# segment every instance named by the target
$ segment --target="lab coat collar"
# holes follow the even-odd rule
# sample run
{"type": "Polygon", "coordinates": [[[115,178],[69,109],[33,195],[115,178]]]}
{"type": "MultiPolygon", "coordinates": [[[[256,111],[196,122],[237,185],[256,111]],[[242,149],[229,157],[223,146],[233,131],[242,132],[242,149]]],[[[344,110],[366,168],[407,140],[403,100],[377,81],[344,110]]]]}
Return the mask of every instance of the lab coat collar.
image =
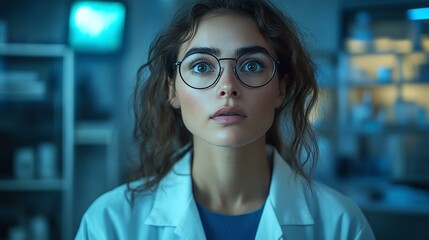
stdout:
{"type": "MultiPolygon", "coordinates": [[[[257,233],[256,239],[279,239],[283,234],[281,225],[310,225],[314,223],[306,198],[304,189],[308,187],[301,177],[297,176],[276,150],[272,147],[267,147],[267,153],[273,158],[273,171],[269,194],[266,202],[257,233]]],[[[155,191],[156,193],[154,205],[148,218],[146,219],[145,224],[156,226],[172,227],[176,227],[175,233],[186,239],[205,239],[204,230],[199,216],[197,207],[192,192],[191,161],[192,153],[188,152],[174,167],[160,183],[158,187],[155,191]]]]}
{"type": "Polygon", "coordinates": [[[312,193],[308,191],[309,185],[301,176],[296,174],[277,151],[273,147],[273,156],[274,162],[272,177],[268,199],[274,209],[280,225],[308,225],[315,224],[310,209],[310,205],[307,201],[313,197],[305,195],[312,193]]]}
{"type": "Polygon", "coordinates": [[[191,163],[192,152],[188,152],[181,160],[176,163],[172,170],[160,183],[158,187],[155,191],[155,200],[154,205],[148,218],[146,219],[145,224],[162,227],[176,227],[175,233],[185,239],[205,239],[205,233],[199,216],[197,207],[192,192],[191,163]]]}
{"type": "Polygon", "coordinates": [[[265,206],[259,225],[255,239],[281,239],[283,235],[283,231],[282,226],[305,225],[310,225],[314,224],[314,221],[310,211],[306,200],[304,188],[309,186],[303,186],[303,182],[298,180],[301,176],[297,176],[281,156],[275,149],[274,147],[268,146],[267,149],[267,155],[273,159],[273,171],[269,194],[265,206]]]}

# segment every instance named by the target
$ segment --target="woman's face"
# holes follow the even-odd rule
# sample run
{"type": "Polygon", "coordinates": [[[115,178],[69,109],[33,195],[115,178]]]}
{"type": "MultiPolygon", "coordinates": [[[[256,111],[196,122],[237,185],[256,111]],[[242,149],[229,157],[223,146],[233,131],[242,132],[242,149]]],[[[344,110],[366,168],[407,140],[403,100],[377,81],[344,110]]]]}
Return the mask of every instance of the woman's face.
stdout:
{"type": "MultiPolygon", "coordinates": [[[[221,60],[223,71],[218,81],[211,87],[204,89],[194,89],[185,84],[178,73],[174,82],[175,88],[171,87],[170,94],[172,106],[180,109],[185,126],[193,135],[194,141],[200,141],[212,145],[227,147],[240,147],[262,139],[273,123],[275,109],[281,106],[284,98],[285,82],[279,80],[277,74],[273,78],[267,85],[257,88],[250,88],[242,84],[233,73],[234,60],[221,60]]],[[[272,48],[261,34],[256,24],[249,16],[233,13],[225,13],[208,15],[202,18],[194,37],[181,46],[178,59],[182,60],[186,54],[198,48],[203,48],[212,53],[218,58],[237,58],[239,50],[256,47],[265,49],[271,56],[276,57],[272,48]]],[[[197,71],[206,70],[198,68],[197,71]]]]}

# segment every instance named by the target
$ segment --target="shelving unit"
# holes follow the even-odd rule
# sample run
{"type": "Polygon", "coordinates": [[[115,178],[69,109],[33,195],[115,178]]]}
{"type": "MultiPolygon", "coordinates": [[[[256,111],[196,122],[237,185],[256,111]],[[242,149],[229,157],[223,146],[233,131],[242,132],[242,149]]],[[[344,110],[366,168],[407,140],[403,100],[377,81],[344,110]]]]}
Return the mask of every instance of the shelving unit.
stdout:
{"type": "Polygon", "coordinates": [[[33,214],[45,216],[49,225],[49,233],[52,239],[72,239],[73,191],[74,95],[74,53],[64,45],[54,44],[8,44],[0,43],[0,114],[2,118],[0,122],[0,136],[3,146],[0,150],[1,167],[0,176],[0,208],[7,211],[0,211],[0,238],[7,238],[8,230],[19,225],[22,231],[27,227],[33,214]],[[47,142],[53,147],[47,154],[52,154],[53,160],[58,165],[52,171],[57,172],[57,176],[46,177],[36,173],[39,167],[43,172],[46,168],[38,165],[47,160],[39,154],[41,144],[47,142]],[[32,149],[25,156],[33,161],[30,165],[20,165],[29,167],[26,176],[16,176],[17,167],[13,165],[19,160],[16,153],[21,148],[32,149]]]}
{"type": "Polygon", "coordinates": [[[416,36],[412,35],[415,23],[407,19],[406,10],[412,7],[408,6],[390,6],[388,11],[384,5],[384,11],[372,7],[351,9],[345,9],[343,13],[343,31],[342,36],[344,44],[343,50],[339,55],[339,79],[337,92],[338,96],[338,120],[339,124],[337,153],[340,159],[348,166],[359,170],[353,174],[360,175],[383,176],[394,182],[416,185],[429,186],[429,160],[429,151],[423,144],[429,140],[429,99],[427,94],[429,90],[429,32],[425,26],[416,36]]]}
{"type": "MultiPolygon", "coordinates": [[[[424,90],[429,90],[429,79],[421,79],[416,77],[414,73],[410,71],[411,66],[405,66],[404,62],[404,58],[417,54],[428,57],[427,59],[423,58],[423,61],[429,61],[429,52],[420,52],[418,53],[412,52],[407,54],[385,53],[347,54],[343,56],[347,64],[343,65],[348,70],[349,75],[343,80],[342,89],[348,97],[348,110],[354,104],[358,103],[363,100],[365,93],[369,95],[367,100],[376,105],[372,107],[381,108],[389,113],[384,120],[386,124],[398,124],[398,120],[395,114],[393,105],[399,100],[403,101],[407,100],[417,104],[421,111],[429,110],[429,103],[424,96],[424,90]],[[387,76],[383,77],[379,77],[377,71],[388,71],[387,76]],[[408,72],[407,77],[403,72],[408,72]],[[353,73],[359,76],[352,76],[353,73]]],[[[410,119],[409,125],[413,125],[420,120],[423,125],[428,123],[424,115],[417,119],[420,116],[411,116],[415,119],[410,119]]],[[[377,109],[372,109],[370,118],[376,118],[377,109]]],[[[349,122],[351,116],[344,116],[342,118],[349,122]]],[[[350,114],[350,111],[343,111],[342,114],[350,114]]],[[[414,65],[422,64],[414,61],[414,65]]]]}

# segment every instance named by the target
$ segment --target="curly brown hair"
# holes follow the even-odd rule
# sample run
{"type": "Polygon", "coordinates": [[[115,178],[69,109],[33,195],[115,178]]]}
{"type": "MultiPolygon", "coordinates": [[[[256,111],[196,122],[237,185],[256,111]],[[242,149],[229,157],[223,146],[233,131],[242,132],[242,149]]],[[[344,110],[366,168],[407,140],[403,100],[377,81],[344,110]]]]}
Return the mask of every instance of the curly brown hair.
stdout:
{"type": "Polygon", "coordinates": [[[296,173],[305,177],[310,184],[310,174],[316,163],[318,152],[316,137],[309,120],[309,116],[318,96],[318,89],[315,77],[315,65],[302,42],[302,38],[293,20],[286,16],[268,1],[260,0],[201,0],[183,8],[177,13],[169,27],[158,35],[150,46],[148,62],[139,68],[133,96],[135,117],[134,138],[138,146],[138,154],[139,166],[130,176],[128,183],[128,189],[134,193],[146,190],[156,186],[171,169],[174,164],[192,147],[192,137],[184,125],[179,111],[171,106],[169,100],[169,90],[170,80],[174,81],[177,71],[175,65],[181,45],[193,37],[202,17],[210,13],[234,12],[245,14],[254,19],[261,33],[273,48],[280,62],[278,70],[279,79],[286,80],[286,98],[282,106],[276,110],[274,122],[266,135],[266,143],[274,146],[283,156],[296,173]],[[133,188],[129,183],[143,177],[147,178],[142,184],[133,188]]]}

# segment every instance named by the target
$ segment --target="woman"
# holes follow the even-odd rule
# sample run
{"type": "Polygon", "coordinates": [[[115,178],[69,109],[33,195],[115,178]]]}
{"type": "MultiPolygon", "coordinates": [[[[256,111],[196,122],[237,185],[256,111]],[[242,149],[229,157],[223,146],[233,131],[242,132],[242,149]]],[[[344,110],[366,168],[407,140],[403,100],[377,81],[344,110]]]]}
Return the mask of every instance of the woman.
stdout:
{"type": "Polygon", "coordinates": [[[202,0],[185,9],[176,16],[169,28],[157,37],[150,48],[148,63],[141,67],[134,95],[136,120],[135,138],[139,146],[140,167],[135,171],[129,183],[105,194],[96,200],[85,214],[76,238],[81,239],[374,239],[371,229],[358,207],[338,193],[320,184],[312,182],[309,177],[317,156],[316,140],[308,119],[317,96],[314,66],[303,46],[291,21],[266,1],[254,0],[202,0]]]}

